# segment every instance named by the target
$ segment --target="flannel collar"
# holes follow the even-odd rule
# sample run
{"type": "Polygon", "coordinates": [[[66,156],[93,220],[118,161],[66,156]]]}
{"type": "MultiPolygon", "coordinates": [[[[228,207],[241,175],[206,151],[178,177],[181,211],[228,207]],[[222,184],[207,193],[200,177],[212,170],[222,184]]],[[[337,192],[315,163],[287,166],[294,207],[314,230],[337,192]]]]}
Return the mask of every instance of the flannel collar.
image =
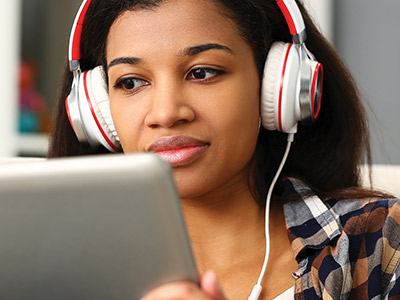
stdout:
{"type": "Polygon", "coordinates": [[[322,249],[336,239],[341,233],[341,227],[338,222],[338,218],[332,209],[317,196],[312,191],[309,187],[299,180],[293,179],[288,179],[283,182],[284,186],[284,195],[290,195],[295,200],[284,204],[284,213],[289,237],[295,256],[299,262],[301,254],[313,249],[322,249]]]}

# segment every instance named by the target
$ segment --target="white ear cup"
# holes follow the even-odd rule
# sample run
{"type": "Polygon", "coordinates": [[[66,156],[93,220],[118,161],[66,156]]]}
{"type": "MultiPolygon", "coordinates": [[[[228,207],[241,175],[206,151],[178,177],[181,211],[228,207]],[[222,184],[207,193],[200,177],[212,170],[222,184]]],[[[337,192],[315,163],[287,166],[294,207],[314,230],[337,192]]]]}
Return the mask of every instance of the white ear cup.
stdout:
{"type": "MultiPolygon", "coordinates": [[[[105,138],[104,137],[103,131],[111,143],[115,146],[119,148],[119,138],[117,134],[111,114],[109,97],[103,67],[99,66],[87,72],[87,85],[88,91],[93,109],[101,126],[100,128],[97,126],[101,134],[101,138],[105,138]]],[[[109,142],[106,141],[108,146],[109,142]]]]}
{"type": "Polygon", "coordinates": [[[109,99],[104,72],[100,65],[94,69],[85,72],[80,75],[77,83],[67,100],[67,110],[71,115],[70,119],[74,121],[74,128],[75,132],[77,123],[83,128],[84,136],[77,135],[80,141],[87,141],[92,145],[97,145],[101,144],[111,151],[116,152],[120,151],[120,144],[111,115],[110,108],[109,99]],[[78,114],[75,116],[76,109],[71,108],[78,105],[78,114]],[[71,117],[74,113],[74,118],[71,117]]]}
{"type": "Polygon", "coordinates": [[[271,47],[266,62],[264,70],[264,76],[261,91],[261,101],[260,105],[262,121],[263,126],[269,130],[278,130],[287,133],[295,133],[297,123],[300,119],[299,96],[299,81],[300,57],[295,44],[286,44],[282,42],[275,42],[271,47]]]}
{"type": "Polygon", "coordinates": [[[285,44],[281,42],[275,42],[271,47],[265,64],[262,84],[261,93],[261,101],[260,105],[262,122],[263,127],[269,130],[277,130],[278,128],[275,124],[275,110],[276,112],[275,104],[277,101],[279,89],[281,79],[279,75],[282,73],[283,64],[282,57],[282,53],[284,53],[284,48],[285,44]]]}

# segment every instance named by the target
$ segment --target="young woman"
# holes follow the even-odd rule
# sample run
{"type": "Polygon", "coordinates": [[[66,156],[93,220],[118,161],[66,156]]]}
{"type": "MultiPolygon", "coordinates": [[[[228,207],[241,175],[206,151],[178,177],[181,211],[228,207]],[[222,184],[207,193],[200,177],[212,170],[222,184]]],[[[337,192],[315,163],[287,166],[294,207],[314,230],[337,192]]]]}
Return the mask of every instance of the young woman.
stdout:
{"type": "Polygon", "coordinates": [[[259,299],[359,299],[396,299],[400,298],[399,275],[399,238],[400,203],[383,194],[360,188],[359,165],[365,157],[370,164],[368,129],[362,104],[350,75],[332,48],[315,27],[301,4],[293,1],[257,0],[94,0],[83,4],[77,18],[78,24],[72,35],[69,64],[65,69],[54,121],[49,157],[95,154],[111,151],[133,152],[152,151],[166,159],[172,166],[201,280],[200,285],[185,282],[169,284],[150,292],[144,299],[246,299],[256,283],[251,299],[256,299],[262,288],[259,299]],[[284,155],[286,146],[291,144],[291,149],[272,198],[272,204],[266,201],[267,193],[284,155]],[[89,107],[84,108],[75,102],[80,97],[97,98],[89,107]],[[265,277],[259,276],[266,252],[270,251],[265,277]],[[265,234],[265,221],[269,221],[270,239],[265,234]],[[286,78],[294,72],[294,80],[286,87],[286,78]],[[308,83],[309,98],[304,98],[304,83],[308,83]]]}

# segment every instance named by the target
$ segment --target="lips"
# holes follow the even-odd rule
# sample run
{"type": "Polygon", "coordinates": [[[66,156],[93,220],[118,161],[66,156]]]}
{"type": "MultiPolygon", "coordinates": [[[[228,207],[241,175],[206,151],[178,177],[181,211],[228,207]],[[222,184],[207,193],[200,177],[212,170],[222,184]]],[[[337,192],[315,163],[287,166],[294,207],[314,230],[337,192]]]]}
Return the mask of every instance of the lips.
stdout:
{"type": "Polygon", "coordinates": [[[165,160],[174,167],[187,165],[195,160],[203,154],[209,146],[209,143],[204,142],[194,138],[185,136],[176,136],[172,137],[165,137],[158,140],[151,145],[148,150],[153,152],[165,160]]]}

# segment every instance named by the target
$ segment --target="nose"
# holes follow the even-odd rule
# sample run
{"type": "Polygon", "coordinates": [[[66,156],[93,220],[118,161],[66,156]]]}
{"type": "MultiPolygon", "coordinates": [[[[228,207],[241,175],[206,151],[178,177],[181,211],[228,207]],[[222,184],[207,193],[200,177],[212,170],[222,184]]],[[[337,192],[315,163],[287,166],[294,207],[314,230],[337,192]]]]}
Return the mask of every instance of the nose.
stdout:
{"type": "Polygon", "coordinates": [[[161,127],[164,128],[170,128],[179,124],[188,123],[192,122],[195,118],[195,113],[184,93],[183,88],[180,84],[172,82],[169,80],[154,85],[153,90],[151,104],[150,108],[146,116],[145,121],[146,126],[153,128],[161,127]]]}

